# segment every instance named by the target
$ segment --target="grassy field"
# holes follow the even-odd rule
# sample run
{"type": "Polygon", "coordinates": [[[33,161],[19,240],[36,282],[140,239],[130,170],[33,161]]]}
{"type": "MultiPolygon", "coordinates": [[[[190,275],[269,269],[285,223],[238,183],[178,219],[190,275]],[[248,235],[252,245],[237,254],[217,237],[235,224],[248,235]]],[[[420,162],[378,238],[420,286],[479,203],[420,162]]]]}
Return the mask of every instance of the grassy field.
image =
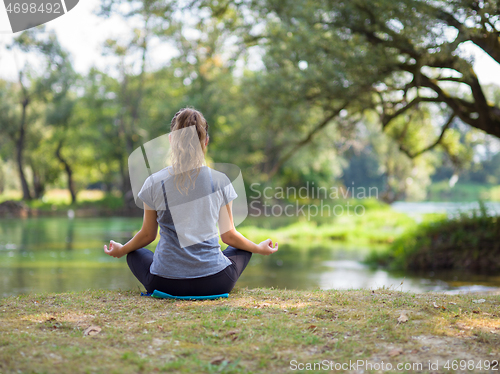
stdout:
{"type": "Polygon", "coordinates": [[[487,372],[484,367],[500,357],[500,341],[499,296],[420,294],[403,293],[395,290],[327,291],[294,291],[263,289],[237,289],[226,299],[210,301],[180,301],[156,299],[139,296],[138,292],[97,290],[76,293],[29,295],[0,299],[0,373],[143,373],[160,372],[191,373],[263,373],[300,372],[326,372],[324,364],[338,372],[380,372],[376,365],[392,365],[393,369],[383,372],[466,372],[459,367],[474,362],[474,372],[487,372]],[[356,364],[355,370],[335,370],[335,365],[348,365],[350,361],[356,364]],[[318,370],[295,370],[308,363],[318,370]],[[406,365],[407,370],[396,370],[398,365],[406,365]],[[440,366],[429,368],[429,362],[440,366]],[[456,366],[459,370],[453,370],[453,359],[456,366]]]}
{"type": "Polygon", "coordinates": [[[341,242],[359,245],[367,245],[387,244],[391,243],[406,230],[415,226],[416,222],[405,214],[397,212],[389,208],[374,210],[369,210],[362,216],[342,216],[331,218],[325,222],[320,222],[301,220],[276,228],[267,228],[261,223],[253,225],[251,220],[237,229],[249,237],[264,239],[272,236],[277,242],[309,245],[333,242],[341,242]]]}

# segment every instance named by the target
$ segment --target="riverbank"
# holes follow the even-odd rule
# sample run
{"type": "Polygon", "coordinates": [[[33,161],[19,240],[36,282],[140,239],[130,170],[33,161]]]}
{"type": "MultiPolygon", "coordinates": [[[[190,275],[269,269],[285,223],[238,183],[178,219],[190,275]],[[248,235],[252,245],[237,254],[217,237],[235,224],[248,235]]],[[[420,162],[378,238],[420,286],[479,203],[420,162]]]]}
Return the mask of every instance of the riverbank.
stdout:
{"type": "Polygon", "coordinates": [[[435,182],[428,187],[427,196],[427,201],[449,202],[472,202],[480,200],[485,201],[500,201],[500,187],[495,184],[491,184],[467,182],[462,182],[460,181],[451,188],[448,180],[445,181],[435,182]]]}
{"type": "Polygon", "coordinates": [[[500,270],[500,219],[495,215],[490,215],[485,206],[481,204],[481,209],[470,214],[462,214],[453,218],[424,223],[405,233],[401,236],[384,252],[373,252],[366,261],[374,264],[387,266],[393,269],[412,270],[440,270],[447,269],[495,274],[500,270]]]}
{"type": "MultiPolygon", "coordinates": [[[[242,224],[237,229],[257,242],[270,238],[282,244],[289,244],[306,248],[322,246],[329,246],[333,243],[343,243],[348,245],[365,246],[385,246],[391,243],[406,230],[413,228],[416,224],[415,220],[404,213],[397,212],[388,205],[373,199],[366,199],[360,200],[349,199],[335,201],[335,214],[331,206],[327,206],[326,212],[331,214],[322,216],[314,204],[301,206],[299,213],[295,216],[288,216],[284,214],[280,216],[265,215],[261,210],[259,216],[251,208],[248,215],[242,224]],[[355,213],[352,207],[359,207],[355,213]]],[[[68,200],[56,195],[43,201],[32,201],[28,203],[17,200],[6,200],[0,203],[0,218],[68,217],[72,218],[101,217],[142,217],[143,210],[135,207],[125,208],[122,198],[109,194],[104,196],[98,195],[83,196],[77,204],[69,204],[68,200]]],[[[426,214],[426,219],[433,218],[436,214],[426,214]]]]}
{"type": "Polygon", "coordinates": [[[41,200],[34,200],[26,202],[18,199],[4,199],[0,195],[0,218],[22,218],[45,217],[110,217],[114,216],[127,217],[142,217],[144,211],[136,206],[129,207],[125,206],[122,198],[109,194],[102,197],[100,193],[98,199],[82,199],[73,204],[65,199],[56,198],[41,200]]]}
{"type": "Polygon", "coordinates": [[[0,299],[0,372],[93,373],[183,372],[272,373],[288,372],[302,364],[315,363],[338,365],[358,362],[360,366],[336,372],[366,372],[366,365],[392,365],[395,373],[397,365],[411,365],[413,369],[405,372],[448,372],[444,367],[448,361],[451,368],[455,359],[470,360],[484,368],[474,372],[483,372],[486,364],[500,357],[499,295],[455,295],[402,293],[395,290],[325,291],[293,291],[266,289],[235,289],[228,299],[201,302],[164,300],[141,297],[138,291],[110,291],[98,290],[73,293],[25,295],[0,299]],[[428,366],[439,362],[439,369],[428,366]]]}

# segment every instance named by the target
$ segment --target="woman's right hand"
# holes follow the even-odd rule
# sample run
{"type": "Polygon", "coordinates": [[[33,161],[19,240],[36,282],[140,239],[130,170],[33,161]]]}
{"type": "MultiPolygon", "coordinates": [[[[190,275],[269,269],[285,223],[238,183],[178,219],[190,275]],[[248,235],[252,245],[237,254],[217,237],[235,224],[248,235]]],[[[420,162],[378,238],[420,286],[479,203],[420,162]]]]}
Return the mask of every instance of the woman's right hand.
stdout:
{"type": "Polygon", "coordinates": [[[104,252],[109,255],[113,257],[118,258],[122,257],[124,254],[122,251],[123,245],[120,243],[110,240],[109,249],[105,244],[104,247],[104,252]]]}
{"type": "Polygon", "coordinates": [[[276,242],[274,247],[273,248],[273,243],[271,239],[268,239],[258,244],[259,252],[257,253],[264,255],[269,255],[274,253],[279,250],[278,249],[278,243],[276,242]]]}

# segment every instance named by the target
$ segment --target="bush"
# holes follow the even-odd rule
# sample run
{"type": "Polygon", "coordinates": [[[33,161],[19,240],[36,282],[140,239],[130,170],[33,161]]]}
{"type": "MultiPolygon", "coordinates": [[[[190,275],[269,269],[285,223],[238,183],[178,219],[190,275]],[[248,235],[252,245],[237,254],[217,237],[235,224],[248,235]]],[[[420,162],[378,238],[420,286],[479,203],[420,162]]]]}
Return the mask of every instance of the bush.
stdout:
{"type": "Polygon", "coordinates": [[[480,209],[469,214],[463,214],[451,219],[445,219],[420,225],[396,239],[387,252],[381,253],[374,253],[369,257],[368,262],[375,263],[397,269],[427,270],[432,269],[464,269],[476,272],[491,272],[500,270],[500,217],[488,215],[485,206],[480,203],[480,209]]]}

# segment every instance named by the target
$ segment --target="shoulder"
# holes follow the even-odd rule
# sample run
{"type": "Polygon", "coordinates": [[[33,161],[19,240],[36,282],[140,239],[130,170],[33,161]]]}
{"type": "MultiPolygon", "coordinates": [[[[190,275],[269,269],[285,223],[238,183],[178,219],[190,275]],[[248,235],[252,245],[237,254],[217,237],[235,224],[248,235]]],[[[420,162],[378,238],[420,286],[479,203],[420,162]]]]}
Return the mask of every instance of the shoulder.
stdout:
{"type": "Polygon", "coordinates": [[[156,172],[150,175],[146,180],[147,181],[152,185],[152,184],[156,184],[166,180],[172,177],[174,175],[170,173],[171,167],[169,166],[156,172]]]}
{"type": "Polygon", "coordinates": [[[154,173],[150,175],[145,179],[141,189],[141,191],[148,191],[148,190],[153,192],[158,190],[162,188],[162,184],[168,179],[171,177],[169,171],[168,172],[169,167],[168,167],[154,173]]]}
{"type": "Polygon", "coordinates": [[[212,175],[212,179],[214,184],[218,189],[223,188],[231,184],[231,182],[229,178],[225,173],[212,169],[210,169],[210,171],[212,175]]]}

